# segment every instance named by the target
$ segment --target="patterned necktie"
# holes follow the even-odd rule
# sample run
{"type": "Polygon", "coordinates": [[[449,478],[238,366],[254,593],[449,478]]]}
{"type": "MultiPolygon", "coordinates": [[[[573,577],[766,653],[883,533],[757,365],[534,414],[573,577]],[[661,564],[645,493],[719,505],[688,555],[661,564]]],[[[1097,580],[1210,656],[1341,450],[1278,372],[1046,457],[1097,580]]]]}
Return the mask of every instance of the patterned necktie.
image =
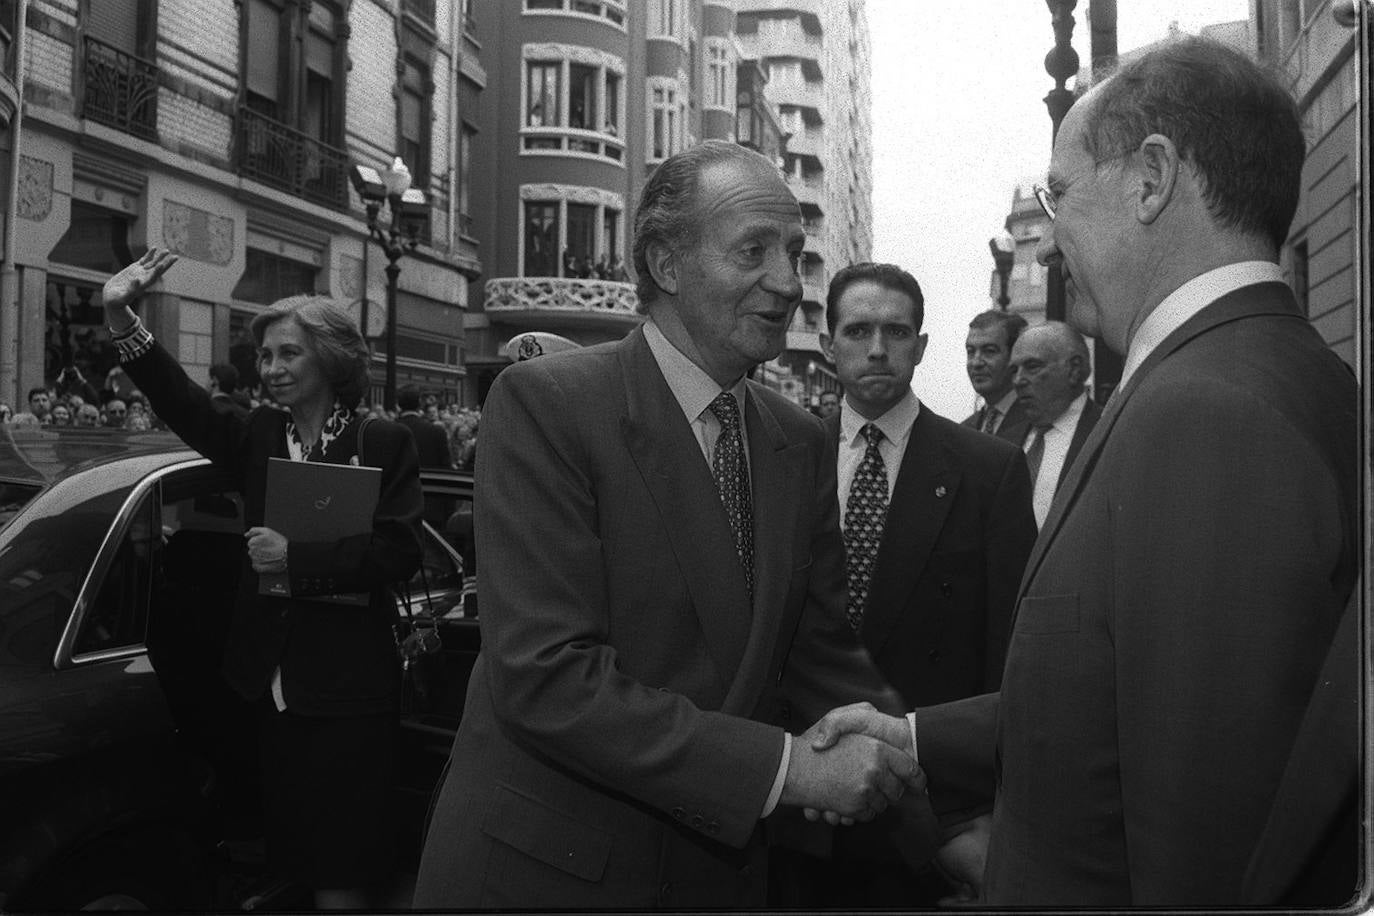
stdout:
{"type": "Polygon", "coordinates": [[[883,432],[871,422],[860,430],[867,441],[867,448],[852,481],[845,512],[843,538],[845,547],[848,596],[846,615],[851,626],[857,631],[861,624],[870,582],[883,532],[888,505],[888,477],[878,444],[885,438],[883,432]]]}
{"type": "Polygon", "coordinates": [[[713,460],[713,472],[718,490],[732,529],[736,548],[751,598],[754,590],[753,537],[753,521],[749,479],[746,465],[738,404],[733,394],[725,390],[710,403],[709,408],[720,423],[721,431],[715,446],[713,460]]]}
{"type": "Polygon", "coordinates": [[[980,431],[989,434],[995,434],[997,421],[1000,415],[1000,411],[995,406],[986,406],[984,416],[980,431]]]}

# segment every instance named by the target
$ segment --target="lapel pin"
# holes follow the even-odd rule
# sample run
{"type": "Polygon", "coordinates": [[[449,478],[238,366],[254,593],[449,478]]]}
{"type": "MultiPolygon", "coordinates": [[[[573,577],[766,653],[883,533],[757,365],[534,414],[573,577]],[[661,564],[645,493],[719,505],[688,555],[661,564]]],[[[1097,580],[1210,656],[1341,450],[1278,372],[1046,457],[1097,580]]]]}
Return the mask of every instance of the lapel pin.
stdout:
{"type": "Polygon", "coordinates": [[[944,498],[947,492],[947,488],[942,485],[936,487],[935,492],[935,496],[938,498],[944,498]]]}

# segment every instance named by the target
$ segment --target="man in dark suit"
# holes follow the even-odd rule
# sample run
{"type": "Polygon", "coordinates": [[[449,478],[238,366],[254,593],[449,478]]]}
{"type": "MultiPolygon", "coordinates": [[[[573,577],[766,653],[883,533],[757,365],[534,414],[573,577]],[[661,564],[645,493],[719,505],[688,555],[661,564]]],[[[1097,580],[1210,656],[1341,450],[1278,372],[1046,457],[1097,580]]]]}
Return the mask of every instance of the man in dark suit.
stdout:
{"type": "Polygon", "coordinates": [[[977,314],[970,323],[966,343],[966,370],[973,388],[982,401],[980,408],[962,422],[964,426],[996,435],[1018,446],[1023,442],[1028,428],[1024,410],[1018,403],[1009,363],[1012,350],[1019,336],[1027,328],[1027,320],[1020,314],[993,309],[977,314]]]}
{"type": "MultiPolygon", "coordinates": [[[[836,703],[865,698],[890,711],[902,708],[844,622],[844,568],[834,493],[834,472],[819,419],[745,375],[780,352],[802,289],[795,269],[806,241],[798,205],[772,162],[736,144],[710,140],[664,161],[645,185],[636,219],[634,253],[640,299],[649,319],[621,341],[517,363],[499,375],[483,406],[483,458],[477,465],[474,518],[481,547],[483,646],[425,845],[414,901],[421,908],[628,908],[760,905],[767,889],[760,821],[779,806],[810,807],[839,817],[868,818],[922,780],[912,758],[873,738],[814,754],[808,736],[790,737],[836,703]]],[[[902,804],[926,804],[924,792],[911,791],[902,804]]]]}
{"type": "Polygon", "coordinates": [[[212,405],[218,410],[230,412],[244,418],[251,409],[251,403],[239,387],[240,375],[236,367],[229,363],[216,363],[209,368],[208,379],[212,405]]]}
{"type": "MultiPolygon", "coordinates": [[[[1126,356],[1121,384],[1070,470],[1027,564],[998,702],[967,700],[915,712],[921,761],[935,797],[982,778],[987,792],[998,782],[983,876],[984,901],[992,905],[1342,905],[1358,891],[1360,858],[1351,803],[1359,788],[1358,675],[1357,628],[1349,624],[1360,560],[1356,381],[1303,315],[1279,268],[1279,255],[1300,195],[1304,142],[1298,108],[1286,87],[1243,55],[1215,42],[1189,37],[1152,49],[1078,100],[1061,125],[1041,202],[1051,219],[1037,256],[1065,269],[1068,321],[1126,356]]],[[[909,725],[850,708],[825,725],[902,736],[909,725]]]]}
{"type": "Polygon", "coordinates": [[[1091,374],[1090,354],[1082,335],[1063,322],[1049,321],[1024,331],[1017,339],[1010,362],[1017,405],[1022,408],[1029,429],[1022,443],[1033,483],[1033,507],[1037,526],[1043,525],[1055,494],[1101,414],[1101,409],[1089,398],[1086,383],[1091,374]]]}
{"type": "MultiPolygon", "coordinates": [[[[830,460],[837,461],[838,501],[846,545],[851,621],[882,674],[912,707],[936,704],[994,690],[999,686],[1016,591],[1036,534],[1026,462],[1017,446],[940,417],[913,394],[910,381],[926,347],[923,294],[915,277],[895,265],[865,263],[844,268],[830,281],[823,346],[846,392],[839,413],[825,420],[830,460]],[[879,515],[864,523],[875,485],[880,492],[879,515]]],[[[799,872],[811,886],[810,906],[903,907],[934,905],[952,890],[936,873],[909,868],[878,823],[836,833],[833,862],[805,856],[799,872]]]]}
{"type": "Polygon", "coordinates": [[[410,429],[415,441],[421,467],[452,468],[453,464],[448,438],[444,427],[431,421],[420,413],[421,398],[418,388],[412,385],[406,385],[397,390],[396,399],[400,412],[397,420],[410,429]]]}

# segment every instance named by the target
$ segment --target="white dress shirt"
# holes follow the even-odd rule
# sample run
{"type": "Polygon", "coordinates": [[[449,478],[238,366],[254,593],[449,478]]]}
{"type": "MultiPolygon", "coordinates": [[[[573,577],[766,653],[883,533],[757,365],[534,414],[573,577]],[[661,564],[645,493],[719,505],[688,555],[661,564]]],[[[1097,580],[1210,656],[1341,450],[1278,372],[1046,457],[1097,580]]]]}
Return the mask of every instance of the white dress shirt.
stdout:
{"type": "MultiPolygon", "coordinates": [[[[715,445],[721,431],[720,423],[708,406],[724,390],[665,337],[651,319],[643,324],[645,337],[653,356],[701,447],[703,456],[710,469],[715,445]]],[[[768,817],[776,807],[785,784],[790,758],[792,736],[784,730],[784,744],[777,774],[759,818],[768,817]]],[[[747,390],[746,379],[742,376],[726,389],[734,394],[739,405],[741,428],[747,467],[748,441],[744,418],[747,390]]]]}
{"type": "Polygon", "coordinates": [[[1208,305],[1234,290],[1257,283],[1284,280],[1279,264],[1268,261],[1247,261],[1226,265],[1201,274],[1181,286],[1164,299],[1143,321],[1132,339],[1117,390],[1123,389],[1132,375],[1165,338],[1208,305]]]}
{"type": "MultiPolygon", "coordinates": [[[[1033,510],[1038,527],[1043,527],[1077,426],[1087,402],[1087,393],[1083,392],[1073,400],[1049,428],[1044,430],[1044,450],[1038,473],[1034,482],[1033,499],[1033,510]]],[[[1023,444],[1023,451],[1028,451],[1040,433],[1033,425],[1023,444]]]]}
{"type": "Polygon", "coordinates": [[[878,447],[883,460],[888,482],[889,501],[894,490],[900,466],[920,409],[920,402],[909,389],[902,398],[884,414],[873,421],[866,420],[850,405],[847,398],[841,403],[840,434],[837,467],[838,482],[837,493],[842,527],[854,476],[867,450],[867,441],[862,434],[863,427],[872,421],[883,433],[884,437],[878,447]]]}

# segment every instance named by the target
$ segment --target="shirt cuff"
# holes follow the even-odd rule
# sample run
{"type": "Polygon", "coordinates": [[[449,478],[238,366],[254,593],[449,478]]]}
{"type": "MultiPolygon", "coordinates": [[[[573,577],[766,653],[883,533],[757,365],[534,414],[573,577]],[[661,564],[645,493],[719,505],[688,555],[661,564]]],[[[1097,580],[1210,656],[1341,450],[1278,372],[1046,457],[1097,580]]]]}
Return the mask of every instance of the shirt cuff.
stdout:
{"type": "Polygon", "coordinates": [[[112,331],[112,341],[116,349],[119,363],[124,364],[134,360],[150,351],[153,346],[154,338],[142,323],[141,319],[135,316],[135,323],[124,331],[116,334],[112,331]]]}
{"type": "Polygon", "coordinates": [[[907,712],[906,718],[909,724],[912,754],[915,761],[919,766],[919,755],[917,743],[917,737],[916,720],[915,711],[907,712]]]}
{"type": "Polygon", "coordinates": [[[767,818],[776,808],[783,790],[790,762],[790,751],[793,738],[790,734],[784,731],[784,743],[780,763],[774,783],[766,800],[760,819],[767,818]]]}

